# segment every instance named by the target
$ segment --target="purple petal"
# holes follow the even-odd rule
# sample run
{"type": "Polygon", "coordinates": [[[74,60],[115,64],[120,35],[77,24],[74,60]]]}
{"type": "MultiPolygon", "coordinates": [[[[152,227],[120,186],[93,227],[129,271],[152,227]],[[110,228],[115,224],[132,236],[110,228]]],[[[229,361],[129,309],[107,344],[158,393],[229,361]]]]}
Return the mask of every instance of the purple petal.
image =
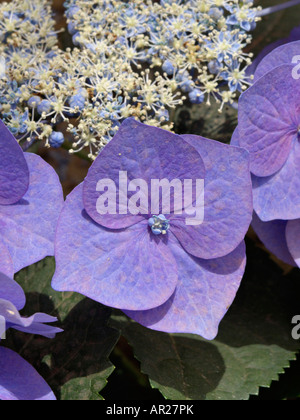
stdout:
{"type": "Polygon", "coordinates": [[[1,240],[0,241],[0,273],[4,273],[7,277],[12,278],[14,277],[14,271],[13,262],[10,254],[7,248],[1,240]]]}
{"type": "Polygon", "coordinates": [[[241,95],[239,102],[238,127],[239,133],[239,145],[247,149],[250,154],[250,170],[254,175],[263,177],[272,175],[280,169],[286,161],[290,152],[292,141],[297,132],[300,119],[299,105],[300,83],[292,77],[292,72],[293,66],[284,65],[278,67],[259,79],[254,85],[241,95]]]}
{"type": "Polygon", "coordinates": [[[215,141],[192,135],[184,135],[184,139],[193,145],[200,153],[204,162],[206,173],[204,191],[204,222],[197,226],[186,226],[185,215],[170,215],[170,228],[185,249],[191,254],[197,257],[206,259],[217,258],[228,254],[232,251],[242,242],[251,222],[252,216],[252,188],[249,169],[249,160],[247,151],[215,141]]]}
{"type": "Polygon", "coordinates": [[[57,318],[50,316],[46,314],[37,313],[30,317],[26,318],[21,316],[18,311],[16,307],[10,301],[6,300],[0,298],[0,315],[6,319],[6,325],[7,329],[12,328],[24,332],[31,334],[38,334],[45,337],[50,338],[54,338],[56,334],[62,332],[62,330],[56,327],[42,324],[46,322],[50,323],[57,321],[57,318]]]}
{"type": "MultiPolygon", "coordinates": [[[[102,151],[91,167],[84,183],[84,208],[92,219],[103,226],[114,229],[118,229],[133,225],[150,214],[149,197],[145,197],[147,203],[143,208],[140,215],[132,215],[127,210],[127,194],[120,195],[125,198],[125,206],[120,205],[122,200],[117,199],[117,214],[99,214],[97,210],[97,201],[100,195],[97,191],[97,185],[100,180],[107,179],[114,181],[118,193],[124,190],[120,187],[119,178],[120,171],[127,171],[128,182],[133,180],[140,179],[147,183],[150,191],[151,180],[156,179],[160,180],[165,178],[169,180],[178,179],[182,181],[186,179],[204,179],[204,167],[203,162],[197,151],[179,136],[158,128],[145,125],[129,117],[121,126],[118,132],[102,151]]],[[[173,200],[171,191],[171,212],[174,211],[173,200]]],[[[110,197],[114,198],[115,192],[112,188],[110,197]]]]}
{"type": "Polygon", "coordinates": [[[270,177],[260,177],[252,176],[254,209],[261,220],[266,221],[281,219],[287,220],[300,218],[300,179],[299,175],[300,161],[300,145],[298,139],[294,138],[291,149],[291,151],[286,162],[280,170],[270,177]]]}
{"type": "Polygon", "coordinates": [[[287,243],[289,250],[297,265],[300,267],[300,219],[295,219],[297,220],[291,220],[287,222],[286,231],[286,237],[287,243]]]}
{"type": "Polygon", "coordinates": [[[185,252],[174,239],[170,244],[178,265],[179,275],[179,282],[175,293],[163,306],[147,311],[124,311],[127,315],[139,323],[151,329],[174,333],[191,333],[200,335],[207,339],[211,340],[216,337],[219,324],[235,297],[244,273],[246,260],[244,243],[240,244],[232,253],[222,258],[210,260],[203,260],[193,257],[185,252]]]}
{"type": "Polygon", "coordinates": [[[289,42],[288,38],[284,38],[267,45],[255,58],[252,62],[251,65],[246,68],[246,75],[249,76],[254,75],[257,68],[259,64],[265,56],[266,56],[272,51],[276,48],[289,42]]]}
{"type": "Polygon", "coordinates": [[[22,288],[18,284],[18,283],[13,280],[2,273],[0,273],[0,299],[6,300],[11,302],[16,308],[18,310],[20,310],[24,308],[26,300],[25,294],[22,288]]]}
{"type": "Polygon", "coordinates": [[[79,184],[68,197],[58,223],[55,247],[56,271],[52,283],[54,289],[60,291],[74,291],[80,293],[108,306],[135,310],[152,308],[165,302],[173,293],[177,284],[177,269],[176,262],[167,244],[149,232],[147,220],[124,230],[118,231],[109,230],[95,223],[84,210],[82,197],[83,185],[79,184]]]}
{"type": "Polygon", "coordinates": [[[288,42],[299,40],[300,40],[300,26],[297,26],[292,29],[288,38],[288,42]]]}
{"type": "Polygon", "coordinates": [[[7,205],[15,203],[21,199],[27,191],[29,183],[29,174],[27,164],[22,150],[14,137],[2,121],[0,119],[0,205],[7,205]]]}
{"type": "Polygon", "coordinates": [[[30,185],[28,191],[18,203],[10,206],[0,206],[0,236],[7,247],[13,260],[15,272],[44,258],[44,257],[54,255],[54,239],[56,226],[59,214],[63,204],[63,197],[62,188],[57,175],[53,168],[41,158],[34,154],[26,153],[25,156],[30,172],[30,185]]]}
{"type": "Polygon", "coordinates": [[[239,137],[238,126],[237,126],[234,131],[231,138],[230,145],[233,146],[239,147],[239,137]]]}
{"type": "Polygon", "coordinates": [[[272,51],[282,45],[295,41],[300,40],[300,26],[296,26],[298,27],[293,28],[288,37],[280,39],[272,43],[267,45],[258,55],[252,62],[252,63],[246,70],[246,74],[249,75],[254,74],[259,64],[265,56],[269,54],[272,51]]]}
{"type": "Polygon", "coordinates": [[[299,56],[300,52],[300,41],[295,41],[282,45],[275,49],[263,58],[261,62],[257,66],[254,76],[254,81],[256,81],[261,77],[273,69],[281,65],[286,64],[291,64],[294,56],[299,56]]]}
{"type": "Polygon", "coordinates": [[[0,346],[0,400],[57,400],[50,388],[44,380],[30,364],[19,356],[18,354],[9,349],[0,346]]]}
{"type": "Polygon", "coordinates": [[[283,220],[275,220],[267,222],[262,222],[254,212],[253,217],[252,226],[257,235],[266,248],[278,258],[284,262],[293,266],[295,266],[294,260],[288,248],[286,238],[286,229],[287,221],[283,220]]]}

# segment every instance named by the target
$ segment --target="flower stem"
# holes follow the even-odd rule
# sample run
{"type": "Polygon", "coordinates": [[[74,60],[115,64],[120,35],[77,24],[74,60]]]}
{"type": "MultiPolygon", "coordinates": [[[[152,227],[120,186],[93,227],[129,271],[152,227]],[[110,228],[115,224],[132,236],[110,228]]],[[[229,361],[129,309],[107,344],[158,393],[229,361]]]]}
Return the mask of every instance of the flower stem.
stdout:
{"type": "MultiPolygon", "coordinates": [[[[74,153],[74,156],[76,156],[91,163],[92,162],[90,158],[83,152],[78,152],[74,153]]],[[[61,147],[62,148],[68,151],[72,148],[71,147],[65,143],[63,143],[61,147]]]]}
{"type": "Polygon", "coordinates": [[[284,3],[274,6],[269,7],[261,10],[262,11],[258,11],[257,16],[261,17],[273,13],[289,8],[296,5],[300,4],[300,0],[291,0],[284,3]]]}

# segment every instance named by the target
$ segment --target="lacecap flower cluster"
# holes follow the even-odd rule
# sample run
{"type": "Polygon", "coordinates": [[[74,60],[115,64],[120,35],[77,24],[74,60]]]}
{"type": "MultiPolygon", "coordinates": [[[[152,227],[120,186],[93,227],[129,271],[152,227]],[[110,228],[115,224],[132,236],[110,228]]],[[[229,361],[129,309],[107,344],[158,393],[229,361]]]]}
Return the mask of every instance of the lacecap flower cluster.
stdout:
{"type": "Polygon", "coordinates": [[[72,35],[74,48],[63,51],[59,47],[49,0],[33,3],[28,0],[0,4],[0,14],[2,43],[0,49],[2,59],[0,89],[1,116],[18,140],[32,142],[43,140],[47,146],[59,147],[64,143],[67,132],[71,153],[87,148],[90,158],[95,158],[103,147],[116,133],[122,121],[130,116],[148,124],[172,130],[171,111],[186,99],[195,104],[210,103],[211,96],[220,102],[220,110],[225,103],[230,103],[251,81],[245,70],[251,62],[251,54],[244,53],[244,48],[251,40],[250,31],[256,26],[257,10],[249,1],[210,0],[204,1],[195,0],[187,1],[172,0],[150,1],[85,1],[74,0],[66,2],[66,13],[69,31],[72,35]]]}

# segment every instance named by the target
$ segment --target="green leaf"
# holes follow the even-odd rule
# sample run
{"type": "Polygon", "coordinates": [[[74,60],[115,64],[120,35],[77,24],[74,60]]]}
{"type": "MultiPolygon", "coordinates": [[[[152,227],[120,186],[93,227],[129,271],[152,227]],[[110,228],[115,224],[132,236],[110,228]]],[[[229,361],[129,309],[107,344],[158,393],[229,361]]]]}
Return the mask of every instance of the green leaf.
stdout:
{"type": "Polygon", "coordinates": [[[46,259],[23,270],[16,275],[15,279],[23,288],[26,293],[27,301],[26,306],[22,312],[24,316],[37,312],[43,312],[56,316],[59,320],[57,326],[65,330],[51,340],[14,331],[11,331],[10,336],[5,344],[17,351],[39,371],[51,387],[59,399],[66,400],[93,400],[102,398],[99,393],[105,386],[108,378],[114,369],[108,358],[119,337],[118,331],[106,325],[111,313],[111,309],[75,293],[64,293],[56,292],[50,287],[55,268],[55,263],[53,258],[46,259]]]}
{"type": "Polygon", "coordinates": [[[278,381],[274,381],[270,388],[265,388],[260,390],[259,396],[252,396],[250,400],[291,400],[300,399],[300,385],[299,381],[300,369],[300,353],[297,353],[297,359],[291,362],[290,367],[285,370],[284,374],[281,374],[278,381]]]}
{"type": "Polygon", "coordinates": [[[285,276],[280,268],[268,257],[266,253],[249,240],[247,248],[251,259],[248,264],[243,282],[236,299],[221,324],[219,334],[215,340],[207,341],[196,335],[184,334],[168,334],[147,329],[130,320],[122,313],[116,312],[112,319],[112,325],[119,328],[134,350],[135,357],[141,362],[141,370],[148,375],[152,386],[159,389],[165,398],[185,400],[197,399],[218,400],[246,400],[251,395],[257,395],[260,387],[269,387],[272,381],[278,379],[278,374],[284,372],[284,368],[289,367],[290,361],[296,359],[296,352],[300,347],[299,342],[292,339],[291,334],[292,327],[291,319],[299,310],[299,297],[300,293],[299,270],[295,269],[285,276]]]}

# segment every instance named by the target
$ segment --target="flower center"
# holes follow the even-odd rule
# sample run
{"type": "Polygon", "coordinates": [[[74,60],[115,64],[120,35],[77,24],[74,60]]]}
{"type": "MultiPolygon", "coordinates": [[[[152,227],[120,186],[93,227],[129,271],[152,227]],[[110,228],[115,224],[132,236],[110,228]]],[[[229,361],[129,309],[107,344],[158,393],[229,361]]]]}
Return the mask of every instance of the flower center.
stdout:
{"type": "Polygon", "coordinates": [[[153,234],[158,235],[162,234],[165,235],[170,226],[169,220],[167,220],[165,216],[161,214],[157,216],[155,215],[153,215],[148,221],[148,225],[149,225],[151,229],[153,234]]]}

